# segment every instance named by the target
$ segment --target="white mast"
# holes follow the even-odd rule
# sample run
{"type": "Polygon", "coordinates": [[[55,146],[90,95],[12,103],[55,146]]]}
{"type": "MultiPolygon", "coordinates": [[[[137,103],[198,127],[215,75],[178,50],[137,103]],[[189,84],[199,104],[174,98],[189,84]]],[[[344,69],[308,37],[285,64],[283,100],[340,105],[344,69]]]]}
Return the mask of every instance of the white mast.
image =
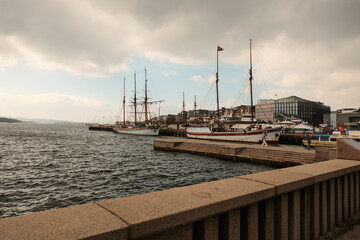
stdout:
{"type": "Polygon", "coordinates": [[[148,124],[148,104],[147,99],[148,101],[147,96],[147,83],[146,70],[146,66],[145,68],[145,123],[148,124]]]}
{"type": "Polygon", "coordinates": [[[134,102],[134,109],[135,117],[134,121],[136,126],[137,120],[137,111],[136,106],[137,108],[137,104],[136,100],[137,102],[136,93],[136,72],[134,72],[134,99],[133,104],[134,102]]]}

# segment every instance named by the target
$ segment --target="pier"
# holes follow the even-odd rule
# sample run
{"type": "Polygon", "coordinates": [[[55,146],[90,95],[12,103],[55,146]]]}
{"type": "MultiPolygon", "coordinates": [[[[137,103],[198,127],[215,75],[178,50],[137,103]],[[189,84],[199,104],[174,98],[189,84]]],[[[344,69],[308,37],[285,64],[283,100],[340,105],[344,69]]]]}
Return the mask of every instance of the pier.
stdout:
{"type": "Polygon", "coordinates": [[[164,128],[160,128],[159,135],[166,136],[171,136],[182,137],[186,137],[186,130],[182,129],[176,129],[164,128]]]}
{"type": "Polygon", "coordinates": [[[102,131],[115,131],[113,130],[114,126],[110,125],[91,125],[93,126],[89,126],[89,130],[102,131]]]}
{"type": "Polygon", "coordinates": [[[315,150],[308,150],[300,148],[271,146],[265,147],[258,144],[250,144],[212,141],[188,139],[154,139],[154,149],[158,150],[182,152],[214,157],[225,159],[230,159],[240,161],[269,165],[279,167],[287,167],[312,163],[319,161],[315,159],[315,150]]]}
{"type": "Polygon", "coordinates": [[[304,134],[297,134],[281,133],[279,138],[279,142],[277,143],[282,144],[299,145],[303,145],[303,141],[302,143],[303,138],[302,135],[304,134]]]}

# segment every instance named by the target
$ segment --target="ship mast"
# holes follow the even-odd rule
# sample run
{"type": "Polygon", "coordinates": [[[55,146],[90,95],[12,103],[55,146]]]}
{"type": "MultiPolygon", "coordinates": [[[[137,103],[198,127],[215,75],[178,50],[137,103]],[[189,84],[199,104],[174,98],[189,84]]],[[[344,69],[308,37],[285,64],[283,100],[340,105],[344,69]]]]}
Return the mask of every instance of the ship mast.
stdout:
{"type": "Polygon", "coordinates": [[[147,106],[148,108],[147,95],[147,83],[146,70],[146,66],[145,69],[145,104],[144,102],[145,106],[145,123],[148,124],[148,111],[147,106]]]}
{"type": "Polygon", "coordinates": [[[196,102],[196,95],[194,95],[194,117],[196,118],[197,117],[196,110],[197,105],[196,102]]]}
{"type": "Polygon", "coordinates": [[[123,104],[123,123],[125,127],[125,75],[124,78],[124,89],[123,104]]]}
{"type": "Polygon", "coordinates": [[[182,110],[183,121],[185,124],[186,120],[185,107],[185,102],[184,91],[183,94],[183,112],[182,110]]]}
{"type": "Polygon", "coordinates": [[[250,87],[251,109],[250,107],[251,115],[251,122],[253,123],[254,116],[253,109],[253,101],[252,84],[253,77],[252,72],[252,39],[250,39],[250,64],[249,75],[250,87]]]}
{"type": "Polygon", "coordinates": [[[220,129],[220,118],[219,103],[219,99],[218,84],[219,79],[218,76],[218,52],[224,50],[221,47],[217,46],[217,65],[216,80],[216,86],[217,102],[217,110],[218,130],[220,129]]]}
{"type": "Polygon", "coordinates": [[[134,72],[134,100],[133,104],[134,102],[134,107],[135,118],[134,121],[136,126],[137,120],[137,110],[136,108],[137,104],[136,99],[137,101],[136,94],[136,72],[134,72]]]}

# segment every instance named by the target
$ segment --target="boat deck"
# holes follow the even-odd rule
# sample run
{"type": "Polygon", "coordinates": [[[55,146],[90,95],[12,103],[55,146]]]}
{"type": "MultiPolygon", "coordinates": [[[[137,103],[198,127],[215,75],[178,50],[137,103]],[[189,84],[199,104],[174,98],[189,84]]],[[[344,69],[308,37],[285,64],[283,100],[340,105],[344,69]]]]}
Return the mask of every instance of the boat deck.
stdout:
{"type": "Polygon", "coordinates": [[[184,152],[220,158],[262,164],[270,165],[278,167],[286,167],[307,164],[318,162],[315,158],[315,150],[308,150],[300,148],[277,146],[268,145],[268,147],[264,147],[259,144],[252,144],[228,142],[221,142],[204,140],[184,139],[154,139],[154,149],[158,150],[184,152]]]}

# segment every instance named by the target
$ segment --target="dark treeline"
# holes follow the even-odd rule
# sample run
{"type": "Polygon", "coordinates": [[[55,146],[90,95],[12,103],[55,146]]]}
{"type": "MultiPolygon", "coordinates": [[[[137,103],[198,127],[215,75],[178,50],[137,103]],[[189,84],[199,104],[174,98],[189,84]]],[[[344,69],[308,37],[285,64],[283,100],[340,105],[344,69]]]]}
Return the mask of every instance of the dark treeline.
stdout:
{"type": "Polygon", "coordinates": [[[23,122],[16,119],[14,119],[8,118],[0,117],[0,122],[11,123],[20,123],[23,122]]]}

